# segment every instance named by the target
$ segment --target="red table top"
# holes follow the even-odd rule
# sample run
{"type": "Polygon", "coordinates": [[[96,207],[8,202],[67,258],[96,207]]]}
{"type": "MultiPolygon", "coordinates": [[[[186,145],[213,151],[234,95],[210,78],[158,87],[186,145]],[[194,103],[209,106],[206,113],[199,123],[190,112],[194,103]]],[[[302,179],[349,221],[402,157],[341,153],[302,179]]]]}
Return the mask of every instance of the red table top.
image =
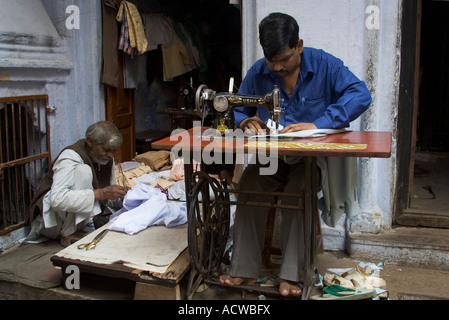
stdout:
{"type": "MultiPolygon", "coordinates": [[[[351,131],[319,137],[311,138],[298,138],[288,141],[279,139],[278,142],[273,142],[268,148],[264,143],[254,146],[248,146],[247,143],[253,144],[254,139],[233,138],[226,138],[211,136],[204,136],[201,138],[201,131],[199,126],[188,130],[178,130],[173,132],[171,136],[152,143],[152,149],[165,150],[171,150],[175,147],[179,149],[194,151],[205,151],[209,152],[236,153],[240,152],[248,154],[261,152],[260,148],[263,148],[263,152],[274,151],[279,155],[304,156],[345,157],[362,157],[387,158],[391,156],[391,146],[392,136],[391,132],[363,131],[351,131]],[[287,147],[282,146],[289,142],[295,142],[287,147]],[[307,147],[307,143],[312,143],[311,148],[307,147]],[[298,147],[294,146],[298,143],[298,147]]],[[[202,128],[203,131],[211,128],[202,128]]]]}

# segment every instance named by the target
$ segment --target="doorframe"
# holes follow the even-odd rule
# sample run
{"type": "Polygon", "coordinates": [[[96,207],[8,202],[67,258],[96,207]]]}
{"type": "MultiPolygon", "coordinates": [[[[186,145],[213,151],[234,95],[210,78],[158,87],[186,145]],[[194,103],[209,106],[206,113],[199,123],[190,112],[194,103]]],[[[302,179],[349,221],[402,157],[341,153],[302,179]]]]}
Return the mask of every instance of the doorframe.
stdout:
{"type": "Polygon", "coordinates": [[[397,224],[405,224],[406,210],[410,205],[410,199],[411,189],[413,185],[413,174],[416,138],[417,116],[417,112],[419,105],[419,81],[420,53],[421,25],[422,0],[403,0],[402,17],[401,69],[398,106],[397,141],[400,141],[397,146],[397,176],[395,197],[393,213],[393,222],[397,224]]]}
{"type": "Polygon", "coordinates": [[[417,124],[419,104],[420,70],[420,62],[421,50],[420,46],[421,38],[422,0],[403,0],[402,23],[401,70],[398,110],[397,141],[399,141],[397,148],[397,176],[393,210],[393,223],[397,225],[408,226],[419,226],[441,228],[449,228],[449,218],[447,214],[436,212],[417,210],[410,208],[411,197],[413,185],[414,168],[415,160],[415,151],[417,135],[417,124]]]}

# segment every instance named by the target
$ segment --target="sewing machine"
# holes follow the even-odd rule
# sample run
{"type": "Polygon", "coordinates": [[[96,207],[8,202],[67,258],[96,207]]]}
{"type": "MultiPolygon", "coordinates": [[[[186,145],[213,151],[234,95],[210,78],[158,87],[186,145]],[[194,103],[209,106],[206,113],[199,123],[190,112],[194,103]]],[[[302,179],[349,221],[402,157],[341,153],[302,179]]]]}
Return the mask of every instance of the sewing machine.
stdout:
{"type": "Polygon", "coordinates": [[[195,105],[197,114],[203,119],[210,115],[214,116],[213,125],[223,136],[229,129],[235,129],[235,123],[232,109],[235,107],[257,107],[262,106],[268,108],[269,111],[275,124],[275,130],[278,131],[280,121],[282,112],[280,94],[280,89],[276,86],[274,86],[274,90],[262,96],[238,94],[232,93],[232,85],[231,83],[229,92],[218,93],[210,89],[205,85],[200,85],[197,89],[195,96],[195,105]]]}
{"type": "Polygon", "coordinates": [[[190,110],[195,108],[194,103],[194,93],[195,95],[194,89],[192,85],[188,83],[184,83],[179,89],[179,94],[182,100],[182,108],[190,110]]]}

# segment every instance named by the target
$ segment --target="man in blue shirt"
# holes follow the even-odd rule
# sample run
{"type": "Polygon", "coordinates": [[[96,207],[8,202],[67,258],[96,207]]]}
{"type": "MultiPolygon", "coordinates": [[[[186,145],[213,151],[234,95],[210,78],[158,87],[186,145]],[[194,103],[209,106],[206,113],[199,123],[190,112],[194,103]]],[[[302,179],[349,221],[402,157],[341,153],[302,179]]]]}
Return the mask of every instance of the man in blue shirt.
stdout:
{"type": "MultiPolygon", "coordinates": [[[[335,129],[346,128],[368,108],[371,102],[371,96],[364,82],[359,80],[339,59],[323,51],[303,46],[303,40],[299,38],[299,27],[295,19],[288,15],[280,13],[272,13],[260,22],[259,26],[260,42],[265,56],[255,63],[248,72],[239,89],[241,94],[263,95],[272,91],[275,85],[280,88],[284,111],[281,119],[282,133],[313,129],[335,129]]],[[[234,227],[234,240],[230,274],[221,276],[219,281],[230,285],[239,285],[243,283],[254,283],[259,276],[268,209],[257,207],[237,206],[234,227]]],[[[303,223],[303,215],[298,222],[298,212],[293,210],[283,210],[280,231],[282,255],[279,292],[284,296],[301,296],[301,290],[298,284],[302,267],[299,257],[304,256],[298,251],[304,248],[304,238],[299,225],[303,223]]],[[[283,187],[285,192],[298,194],[304,186],[304,163],[297,159],[293,161],[279,159],[277,172],[272,175],[260,176],[259,171],[261,164],[251,164],[246,168],[239,181],[239,189],[269,192],[283,187]]],[[[234,110],[236,125],[245,131],[269,132],[266,123],[271,117],[266,107],[252,108],[239,107],[234,110]]],[[[248,196],[241,194],[238,201],[264,201],[263,196],[248,196]]],[[[297,206],[298,199],[285,198],[282,204],[290,203],[297,206]]]]}

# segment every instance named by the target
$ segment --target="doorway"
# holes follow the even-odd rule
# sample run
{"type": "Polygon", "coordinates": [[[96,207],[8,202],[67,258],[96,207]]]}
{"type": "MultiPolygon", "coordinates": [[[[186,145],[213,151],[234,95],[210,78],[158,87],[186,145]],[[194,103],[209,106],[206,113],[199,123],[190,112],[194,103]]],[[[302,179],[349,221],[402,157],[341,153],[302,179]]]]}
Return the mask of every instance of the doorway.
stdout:
{"type": "MultiPolygon", "coordinates": [[[[413,1],[416,5],[416,35],[415,77],[413,101],[413,111],[410,118],[413,125],[407,128],[413,128],[411,142],[410,167],[408,173],[402,177],[408,180],[407,193],[403,200],[403,210],[396,213],[396,221],[399,225],[444,228],[449,228],[449,157],[449,62],[447,58],[449,51],[449,23],[446,18],[449,13],[449,2],[443,1],[421,0],[423,1],[413,1]]],[[[404,152],[400,162],[401,167],[406,159],[404,152]]],[[[405,130],[406,126],[399,126],[399,130],[405,130]]],[[[405,112],[404,108],[400,106],[400,112],[405,112]]],[[[407,31],[404,27],[403,32],[407,31]]]]}
{"type": "Polygon", "coordinates": [[[127,106],[126,111],[130,110],[133,114],[133,133],[126,136],[130,139],[124,145],[129,147],[122,152],[128,156],[121,157],[122,162],[133,159],[135,148],[129,148],[136,144],[135,138],[153,131],[168,133],[177,128],[190,129],[194,120],[199,120],[194,107],[196,88],[203,84],[217,92],[228,91],[230,77],[234,78],[236,88],[240,85],[242,69],[241,44],[241,27],[240,6],[231,4],[229,0],[194,0],[190,1],[178,0],[167,1],[161,0],[130,0],[138,9],[147,32],[151,33],[151,29],[166,33],[166,38],[172,38],[174,34],[186,44],[187,50],[194,52],[190,62],[194,61],[197,66],[173,77],[168,77],[169,62],[164,57],[164,47],[160,43],[157,47],[153,44],[147,52],[132,59],[134,63],[128,64],[128,76],[132,75],[132,81],[127,81],[126,84],[132,83],[132,87],[128,87],[125,92],[132,90],[132,95],[125,96],[122,100],[118,99],[119,95],[114,91],[109,91],[110,95],[106,95],[106,111],[109,119],[116,119],[116,112],[113,107],[117,106],[123,109],[127,106]],[[164,19],[163,25],[155,23],[164,19]]]}

